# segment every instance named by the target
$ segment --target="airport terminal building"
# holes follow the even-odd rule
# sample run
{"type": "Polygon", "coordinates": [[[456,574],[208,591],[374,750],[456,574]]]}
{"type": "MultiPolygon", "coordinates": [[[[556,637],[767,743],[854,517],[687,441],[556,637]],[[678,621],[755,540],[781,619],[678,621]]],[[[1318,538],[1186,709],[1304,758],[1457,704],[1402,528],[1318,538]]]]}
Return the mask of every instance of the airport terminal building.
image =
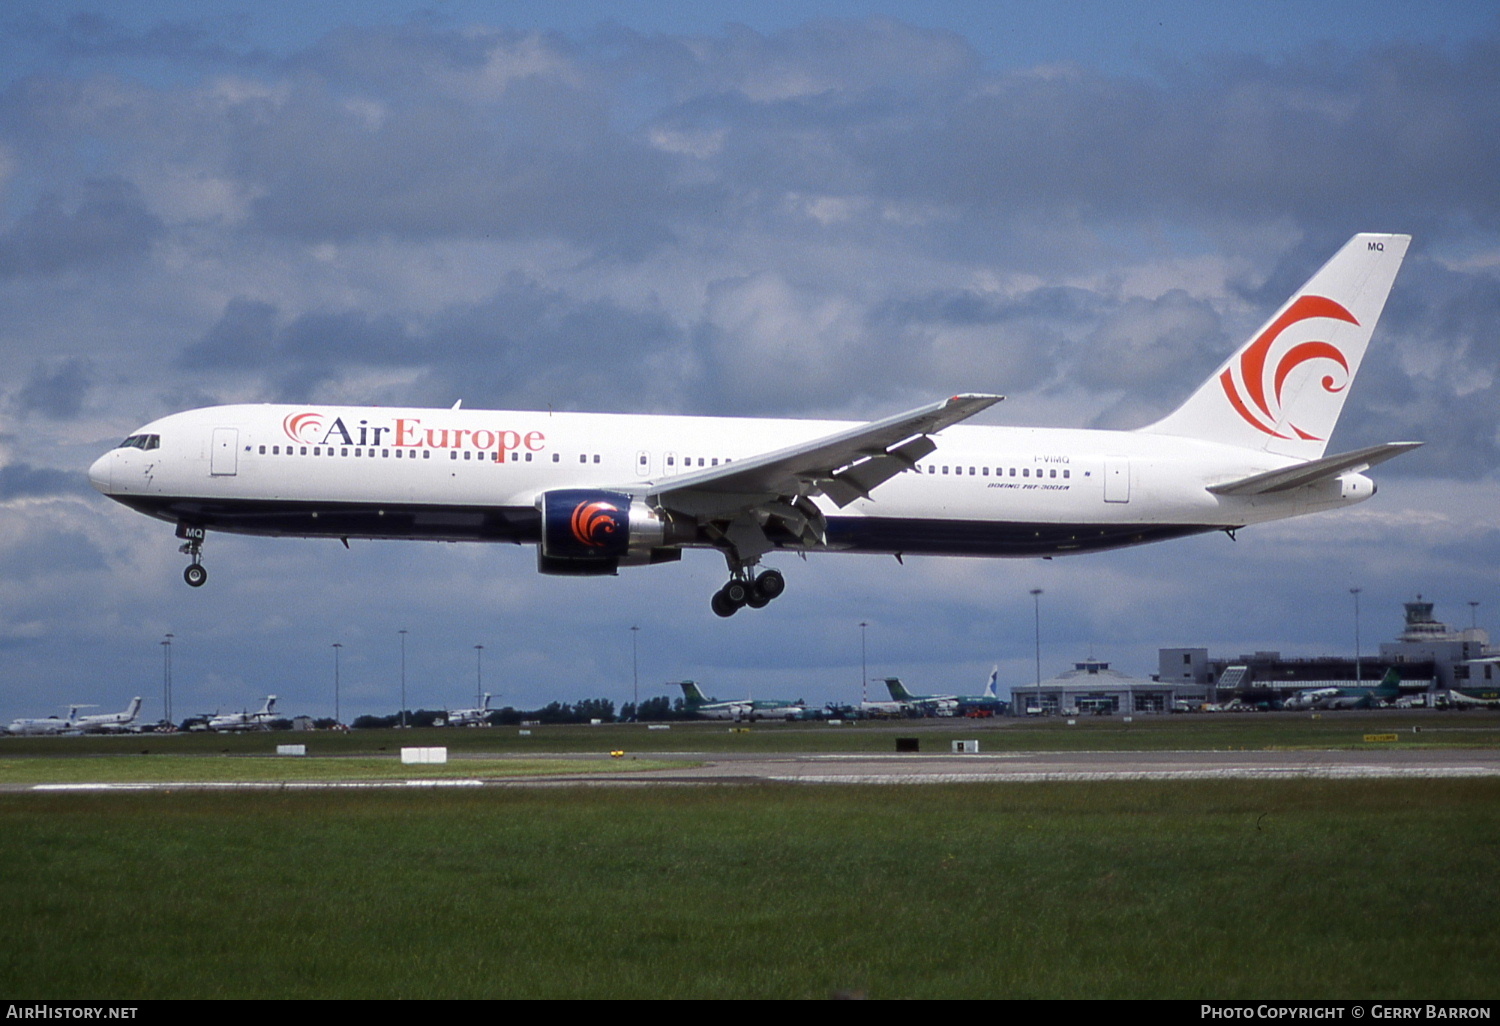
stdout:
{"type": "Polygon", "coordinates": [[[1038,715],[1163,713],[1187,706],[1197,707],[1207,700],[1208,686],[1197,682],[1163,681],[1131,677],[1110,667],[1110,663],[1089,659],[1074,664],[1074,669],[1038,684],[1016,686],[1011,689],[1011,710],[1013,715],[1038,715]]]}
{"type": "Polygon", "coordinates": [[[1419,597],[1405,604],[1405,626],[1396,640],[1380,644],[1378,654],[1338,657],[1284,658],[1278,651],[1262,651],[1230,657],[1214,657],[1206,647],[1160,648],[1158,673],[1149,679],[1135,678],[1111,668],[1108,662],[1090,659],[1075,663],[1073,669],[1050,679],[1011,688],[1011,715],[1108,714],[1156,713],[1197,709],[1207,704],[1276,707],[1303,690],[1374,686],[1392,669],[1399,675],[1403,694],[1412,696],[1441,694],[1455,688],[1500,688],[1500,651],[1490,647],[1488,633],[1480,628],[1455,629],[1433,617],[1434,604],[1419,597]]]}
{"type": "Polygon", "coordinates": [[[1396,640],[1380,644],[1378,655],[1358,657],[1283,658],[1279,652],[1263,651],[1227,658],[1211,656],[1206,648],[1161,648],[1157,679],[1163,683],[1198,684],[1208,688],[1209,701],[1221,703],[1237,700],[1248,703],[1279,702],[1305,689],[1375,685],[1392,668],[1400,675],[1402,692],[1416,695],[1500,681],[1500,652],[1490,648],[1488,633],[1480,628],[1455,629],[1433,617],[1434,603],[1418,599],[1405,603],[1405,626],[1396,640]]]}

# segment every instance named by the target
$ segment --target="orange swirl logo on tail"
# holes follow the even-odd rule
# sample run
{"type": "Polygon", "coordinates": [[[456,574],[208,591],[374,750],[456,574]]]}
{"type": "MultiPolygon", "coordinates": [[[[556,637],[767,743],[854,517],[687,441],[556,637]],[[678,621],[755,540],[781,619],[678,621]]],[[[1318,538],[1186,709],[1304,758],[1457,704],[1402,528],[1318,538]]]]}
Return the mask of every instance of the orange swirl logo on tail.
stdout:
{"type": "Polygon", "coordinates": [[[571,533],[578,542],[589,547],[601,548],[606,546],[621,526],[619,522],[620,512],[617,506],[601,501],[589,501],[576,506],[570,518],[571,533]]]}
{"type": "MultiPolygon", "coordinates": [[[[1358,325],[1358,321],[1340,304],[1322,296],[1304,295],[1299,298],[1243,351],[1238,361],[1238,380],[1233,365],[1220,375],[1221,384],[1232,407],[1251,426],[1268,435],[1285,439],[1294,437],[1276,430],[1282,418],[1282,389],[1287,379],[1298,367],[1315,360],[1327,360],[1342,373],[1338,379],[1331,373],[1323,375],[1320,384],[1324,392],[1337,393],[1347,386],[1350,372],[1346,357],[1337,347],[1326,341],[1304,341],[1279,350],[1273,361],[1272,354],[1281,335],[1292,325],[1309,319],[1326,318],[1358,325]]],[[[1289,421],[1285,424],[1300,440],[1323,441],[1289,421]]]]}

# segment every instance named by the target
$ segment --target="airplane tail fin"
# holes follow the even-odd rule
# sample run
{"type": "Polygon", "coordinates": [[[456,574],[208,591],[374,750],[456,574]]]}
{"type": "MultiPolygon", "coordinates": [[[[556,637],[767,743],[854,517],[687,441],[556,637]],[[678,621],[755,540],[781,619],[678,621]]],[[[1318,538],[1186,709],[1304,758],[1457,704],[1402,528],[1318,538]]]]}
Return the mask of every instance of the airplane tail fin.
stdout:
{"type": "Polygon", "coordinates": [[[142,697],[136,695],[132,700],[124,715],[127,720],[134,720],[138,715],[142,705],[142,697]]]}
{"type": "Polygon", "coordinates": [[[1395,668],[1389,668],[1379,684],[1372,692],[1372,697],[1386,701],[1393,701],[1401,696],[1400,687],[1401,679],[1399,674],[1395,668]]]}
{"type": "Polygon", "coordinates": [[[691,706],[702,704],[708,701],[695,681],[687,680],[679,682],[679,686],[682,688],[686,702],[691,706]]]}
{"type": "Polygon", "coordinates": [[[913,696],[899,678],[892,677],[884,680],[893,701],[902,702],[908,702],[913,700],[913,696]]]}
{"type": "Polygon", "coordinates": [[[983,694],[986,698],[998,698],[997,690],[998,666],[996,665],[989,676],[983,694]]]}
{"type": "Polygon", "coordinates": [[[1277,311],[1275,315],[1177,410],[1142,431],[1204,439],[1309,460],[1322,457],[1410,241],[1407,235],[1357,234],[1277,311]]]}

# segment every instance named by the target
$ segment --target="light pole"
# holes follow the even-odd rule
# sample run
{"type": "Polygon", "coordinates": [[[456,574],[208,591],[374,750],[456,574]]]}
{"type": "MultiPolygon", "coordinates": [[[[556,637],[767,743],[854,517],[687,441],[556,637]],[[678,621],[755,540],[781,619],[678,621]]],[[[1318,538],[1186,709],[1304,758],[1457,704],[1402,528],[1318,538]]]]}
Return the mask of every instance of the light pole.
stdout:
{"type": "Polygon", "coordinates": [[[633,697],[633,703],[635,710],[635,718],[639,719],[638,674],[638,633],[640,629],[637,625],[630,627],[632,638],[633,697]]]}
{"type": "Polygon", "coordinates": [[[1477,608],[1480,603],[1478,600],[1469,600],[1468,603],[1471,607],[1471,628],[1477,630],[1477,608]]]}
{"type": "Polygon", "coordinates": [[[476,708],[483,707],[482,688],[482,652],[485,647],[481,644],[476,644],[474,647],[476,651],[476,708]]]}
{"type": "Polygon", "coordinates": [[[1362,672],[1360,626],[1360,609],[1359,596],[1362,589],[1357,586],[1349,589],[1354,600],[1355,620],[1356,664],[1356,685],[1360,684],[1362,680],[1362,672]]]}
{"type": "Polygon", "coordinates": [[[861,693],[862,705],[867,703],[867,683],[868,679],[866,651],[866,634],[867,622],[862,621],[859,625],[861,629],[861,693]]]}
{"type": "Polygon", "coordinates": [[[335,724],[341,723],[340,706],[340,651],[343,645],[337,642],[332,644],[335,657],[335,724]]]}
{"type": "Polygon", "coordinates": [[[163,647],[164,655],[164,718],[167,724],[173,723],[171,694],[172,688],[172,672],[171,649],[173,634],[167,633],[164,640],[160,643],[163,647]]]}
{"type": "Polygon", "coordinates": [[[1040,695],[1040,628],[1039,599],[1044,590],[1037,588],[1029,590],[1034,600],[1035,648],[1035,671],[1038,699],[1040,695]]]}
{"type": "Polygon", "coordinates": [[[400,726],[404,729],[407,725],[406,705],[406,636],[408,632],[406,629],[401,629],[397,631],[400,637],[401,659],[401,695],[400,726]]]}

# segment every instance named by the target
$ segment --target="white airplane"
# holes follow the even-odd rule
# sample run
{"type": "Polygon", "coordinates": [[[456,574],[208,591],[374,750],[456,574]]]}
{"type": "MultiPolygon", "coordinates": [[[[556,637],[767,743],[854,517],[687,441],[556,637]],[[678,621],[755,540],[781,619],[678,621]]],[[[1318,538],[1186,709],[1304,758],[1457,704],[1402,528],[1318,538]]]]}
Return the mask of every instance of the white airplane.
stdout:
{"type": "Polygon", "coordinates": [[[268,694],[261,709],[253,713],[245,712],[213,715],[206,724],[208,730],[224,732],[259,730],[269,729],[270,723],[278,718],[274,711],[277,696],[268,694]]]}
{"type": "Polygon", "coordinates": [[[196,588],[208,578],[200,554],[208,531],[276,536],[535,543],[540,573],[609,576],[621,567],[677,561],[685,548],[718,549],[728,564],[729,580],[712,598],[717,615],[767,604],[786,587],[780,571],[754,569],[775,551],[1033,557],[1096,551],[1251,525],[1351,505],[1373,496],[1376,485],[1361,472],[1422,443],[1393,442],[1326,457],[1327,444],[1409,242],[1408,235],[1357,234],[1174,413],[1135,431],[959,426],[1003,397],[967,393],[870,423],[789,420],[337,406],[230,405],[173,414],[143,426],[89,468],[94,488],[132,509],[174,524],[191,561],[184,578],[196,588]]]}
{"type": "Polygon", "coordinates": [[[1401,679],[1396,669],[1390,668],[1379,682],[1373,685],[1337,686],[1303,690],[1285,701],[1283,708],[1299,710],[1312,709],[1336,710],[1377,708],[1393,704],[1401,699],[1401,679]]]}
{"type": "Polygon", "coordinates": [[[995,667],[987,679],[986,686],[980,695],[944,694],[913,694],[899,678],[893,677],[883,679],[893,701],[905,711],[947,717],[953,716],[969,710],[978,711],[983,710],[992,713],[1003,708],[1005,704],[999,697],[997,691],[998,667],[995,667]]]}
{"type": "Polygon", "coordinates": [[[79,707],[75,705],[71,707],[68,716],[64,718],[54,716],[43,718],[19,718],[11,722],[6,728],[6,733],[14,735],[54,735],[78,732],[74,723],[79,707]]]}
{"type": "Polygon", "coordinates": [[[131,731],[142,707],[142,698],[136,695],[124,712],[113,714],[99,714],[80,717],[74,721],[74,727],[86,733],[121,733],[131,731]]]}
{"type": "Polygon", "coordinates": [[[467,709],[450,710],[447,715],[447,722],[449,726],[476,726],[484,724],[492,711],[490,707],[491,693],[484,693],[481,705],[477,708],[467,709]]]}
{"type": "Polygon", "coordinates": [[[805,703],[801,701],[757,699],[720,700],[705,696],[696,681],[686,680],[678,682],[684,693],[684,702],[689,712],[704,719],[741,721],[747,720],[752,722],[759,719],[782,719],[790,722],[800,719],[806,715],[805,703]]]}

